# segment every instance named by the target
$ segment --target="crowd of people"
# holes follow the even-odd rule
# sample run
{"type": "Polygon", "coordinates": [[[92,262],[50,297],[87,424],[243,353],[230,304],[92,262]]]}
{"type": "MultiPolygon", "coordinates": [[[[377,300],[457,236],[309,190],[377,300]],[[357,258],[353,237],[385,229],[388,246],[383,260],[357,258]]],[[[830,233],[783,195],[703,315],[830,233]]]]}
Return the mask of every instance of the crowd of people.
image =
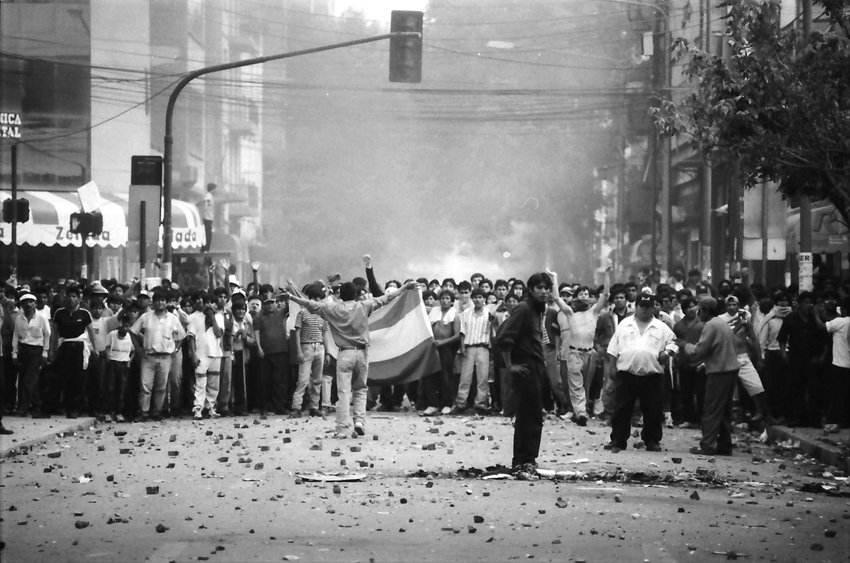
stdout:
{"type": "Polygon", "coordinates": [[[260,263],[253,263],[254,279],[243,288],[225,261],[211,266],[210,288],[180,288],[164,279],[159,287],[143,288],[138,281],[9,280],[2,293],[1,393],[3,415],[43,417],[88,415],[115,422],[157,420],[167,417],[213,418],[245,415],[301,417],[336,415],[336,437],[364,434],[366,410],[394,411],[406,404],[424,416],[490,415],[516,417],[515,466],[534,464],[545,411],[584,427],[593,416],[611,424],[610,450],[625,449],[632,427],[639,427],[648,451],[660,449],[664,425],[703,428],[702,453],[729,453],[732,420],[815,426],[834,432],[850,426],[850,284],[821,279],[815,291],[749,284],[743,279],[707,283],[696,268],[665,283],[641,272],[622,283],[591,286],[558,281],[555,272],[541,272],[528,279],[489,279],[479,272],[466,279],[424,279],[378,283],[368,255],[364,257],[365,275],[344,283],[337,275],[299,287],[276,288],[259,282],[260,263]],[[402,386],[368,386],[368,315],[405,291],[419,288],[431,325],[442,370],[402,386]]]}

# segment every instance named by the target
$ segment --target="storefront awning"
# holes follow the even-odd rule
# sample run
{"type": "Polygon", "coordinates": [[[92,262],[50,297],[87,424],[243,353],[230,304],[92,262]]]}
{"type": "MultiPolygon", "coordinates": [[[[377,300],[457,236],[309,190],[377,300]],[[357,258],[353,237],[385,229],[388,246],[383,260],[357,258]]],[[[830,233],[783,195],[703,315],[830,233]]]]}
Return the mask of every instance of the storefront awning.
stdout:
{"type": "MultiPolygon", "coordinates": [[[[71,246],[80,247],[82,243],[80,235],[69,232],[70,214],[80,211],[80,201],[75,191],[18,191],[18,198],[28,200],[30,204],[30,221],[17,224],[17,245],[71,246]]],[[[117,248],[127,244],[128,234],[126,217],[129,205],[129,195],[125,193],[115,194],[101,191],[103,203],[100,210],[103,215],[103,233],[95,237],[87,237],[87,246],[94,246],[117,248]]],[[[173,234],[172,249],[199,248],[204,244],[204,228],[197,208],[194,204],[178,200],[172,200],[172,226],[173,234]]],[[[11,224],[0,223],[0,244],[11,245],[11,224]]],[[[0,190],[0,201],[11,197],[11,192],[0,190]]]]}
{"type": "MultiPolygon", "coordinates": [[[[843,219],[832,204],[828,205],[813,206],[812,213],[812,252],[819,253],[850,252],[850,230],[843,223],[843,219]]],[[[787,228],[786,241],[788,252],[794,253],[799,252],[800,220],[799,208],[790,211],[787,220],[787,228]]]]}

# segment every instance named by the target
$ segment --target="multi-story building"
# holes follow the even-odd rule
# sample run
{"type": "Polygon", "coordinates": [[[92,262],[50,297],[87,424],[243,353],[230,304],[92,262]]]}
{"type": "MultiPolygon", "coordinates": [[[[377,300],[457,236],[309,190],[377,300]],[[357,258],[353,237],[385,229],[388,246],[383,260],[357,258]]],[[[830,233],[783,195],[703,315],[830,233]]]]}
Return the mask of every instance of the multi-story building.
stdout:
{"type": "MultiPolygon", "coordinates": [[[[18,158],[18,189],[32,203],[33,221],[18,226],[20,274],[25,277],[37,274],[53,278],[80,275],[83,262],[79,237],[67,234],[68,216],[80,206],[75,189],[94,180],[104,201],[104,235],[93,240],[86,260],[92,267],[88,277],[127,277],[138,273],[138,247],[128,240],[126,222],[131,155],[162,154],[165,110],[171,88],[182,74],[201,67],[261,55],[262,46],[248,9],[233,0],[127,1],[117,3],[107,0],[36,2],[0,2],[0,42],[2,81],[0,111],[18,114],[22,122],[18,158]]],[[[249,271],[249,245],[258,239],[261,224],[262,186],[261,67],[247,67],[192,82],[180,96],[175,113],[173,226],[175,231],[174,254],[179,263],[196,262],[204,234],[197,207],[208,182],[217,183],[215,232],[211,250],[213,257],[226,256],[249,271]]],[[[11,180],[10,145],[19,140],[5,138],[0,149],[3,198],[8,197],[11,180]]],[[[9,263],[9,225],[4,225],[0,255],[4,266],[9,263]]]]}

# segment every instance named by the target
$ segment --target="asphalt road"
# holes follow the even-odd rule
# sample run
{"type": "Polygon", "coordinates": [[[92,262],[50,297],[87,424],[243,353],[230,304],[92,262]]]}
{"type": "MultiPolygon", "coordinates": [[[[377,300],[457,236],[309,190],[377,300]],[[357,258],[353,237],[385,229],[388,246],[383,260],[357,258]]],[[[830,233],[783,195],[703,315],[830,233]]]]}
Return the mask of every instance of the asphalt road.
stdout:
{"type": "Polygon", "coordinates": [[[508,419],[471,417],[427,419],[402,412],[395,416],[370,414],[365,438],[334,441],[332,420],[231,418],[197,423],[187,419],[145,424],[104,424],[53,440],[1,463],[0,507],[3,563],[55,561],[364,561],[505,561],[530,559],[548,561],[722,561],[733,558],[784,562],[850,561],[850,499],[806,487],[816,483],[837,487],[832,493],[846,493],[848,484],[834,479],[836,472],[786,446],[761,444],[756,437],[739,432],[736,453],[730,458],[707,458],[686,453],[699,437],[694,430],[665,430],[662,453],[630,449],[617,454],[602,450],[609,429],[595,420],[586,429],[555,419],[547,419],[540,465],[559,475],[532,482],[468,476],[493,465],[510,463],[512,428],[508,419]],[[317,481],[337,472],[361,480],[337,483],[317,481]]]}

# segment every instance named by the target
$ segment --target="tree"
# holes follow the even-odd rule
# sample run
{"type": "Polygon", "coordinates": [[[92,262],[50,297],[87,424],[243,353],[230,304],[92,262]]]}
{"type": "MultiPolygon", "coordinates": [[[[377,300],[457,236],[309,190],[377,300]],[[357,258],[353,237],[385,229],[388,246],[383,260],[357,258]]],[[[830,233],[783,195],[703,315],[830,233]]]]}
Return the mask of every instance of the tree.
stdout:
{"type": "Polygon", "coordinates": [[[814,5],[823,9],[824,31],[813,31],[807,43],[797,29],[780,27],[780,0],[733,0],[720,5],[728,9],[726,37],[732,55],[727,58],[707,53],[680,39],[673,42],[673,60],[682,62],[684,75],[695,85],[695,90],[681,99],[664,99],[651,113],[660,135],[686,135],[711,160],[733,162],[745,185],[749,187],[764,181],[776,181],[783,197],[807,196],[830,201],[841,214],[846,224],[850,226],[850,0],[815,0],[814,5]]]}

